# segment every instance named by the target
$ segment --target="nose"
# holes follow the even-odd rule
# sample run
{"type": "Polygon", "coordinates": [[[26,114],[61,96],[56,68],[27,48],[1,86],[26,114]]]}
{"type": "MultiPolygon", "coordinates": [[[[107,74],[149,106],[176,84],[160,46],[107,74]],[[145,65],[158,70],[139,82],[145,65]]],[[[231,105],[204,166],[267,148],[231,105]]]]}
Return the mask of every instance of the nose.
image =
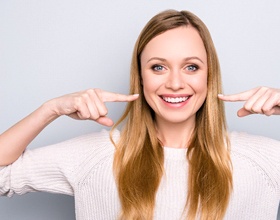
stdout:
{"type": "Polygon", "coordinates": [[[174,90],[174,91],[179,90],[184,88],[185,86],[183,79],[182,73],[178,70],[178,71],[176,70],[172,70],[174,71],[171,71],[168,75],[166,83],[166,88],[168,88],[174,90]]]}

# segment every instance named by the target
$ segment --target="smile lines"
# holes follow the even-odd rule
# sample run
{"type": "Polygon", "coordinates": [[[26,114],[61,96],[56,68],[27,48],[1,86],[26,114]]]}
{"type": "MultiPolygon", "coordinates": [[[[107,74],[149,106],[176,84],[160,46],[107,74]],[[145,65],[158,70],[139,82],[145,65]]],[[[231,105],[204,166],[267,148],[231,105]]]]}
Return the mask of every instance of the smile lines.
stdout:
{"type": "Polygon", "coordinates": [[[181,97],[166,97],[162,96],[161,98],[165,101],[169,103],[174,103],[174,104],[183,102],[189,99],[190,97],[191,96],[181,97]]]}

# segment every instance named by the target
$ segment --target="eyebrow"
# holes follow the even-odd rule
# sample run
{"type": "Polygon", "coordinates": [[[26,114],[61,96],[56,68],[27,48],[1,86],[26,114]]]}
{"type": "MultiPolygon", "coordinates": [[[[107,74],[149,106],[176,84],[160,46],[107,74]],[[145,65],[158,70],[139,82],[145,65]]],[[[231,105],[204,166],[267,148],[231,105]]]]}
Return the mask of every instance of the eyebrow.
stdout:
{"type": "MultiPolygon", "coordinates": [[[[187,61],[195,59],[200,61],[200,62],[204,64],[204,63],[199,57],[193,56],[192,57],[188,57],[184,58],[184,61],[187,61]]],[[[157,57],[154,57],[150,58],[147,62],[147,63],[151,61],[152,60],[159,60],[163,62],[166,62],[167,60],[163,58],[157,57]]]]}

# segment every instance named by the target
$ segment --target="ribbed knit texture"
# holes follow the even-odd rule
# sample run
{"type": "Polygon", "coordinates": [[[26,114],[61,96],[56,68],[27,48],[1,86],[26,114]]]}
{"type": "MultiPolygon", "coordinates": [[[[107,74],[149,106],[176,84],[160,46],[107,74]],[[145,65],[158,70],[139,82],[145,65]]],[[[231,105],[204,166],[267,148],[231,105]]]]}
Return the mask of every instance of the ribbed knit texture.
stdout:
{"type": "MultiPolygon", "coordinates": [[[[118,194],[112,171],[114,148],[109,139],[109,133],[104,130],[100,132],[82,136],[54,145],[33,150],[28,150],[15,162],[9,166],[0,168],[0,195],[12,196],[14,193],[19,194],[35,191],[40,191],[65,194],[75,196],[76,220],[105,220],[116,219],[120,209],[118,194]]],[[[233,166],[234,189],[225,219],[230,220],[275,220],[280,199],[280,142],[267,138],[238,133],[231,133],[232,150],[231,154],[233,166]]],[[[186,160],[186,149],[177,149],[164,147],[165,160],[164,164],[165,170],[156,198],[156,205],[154,219],[159,220],[181,219],[186,200],[188,171],[188,164],[186,160]]],[[[118,138],[120,132],[116,132],[114,138],[118,138]]]]}

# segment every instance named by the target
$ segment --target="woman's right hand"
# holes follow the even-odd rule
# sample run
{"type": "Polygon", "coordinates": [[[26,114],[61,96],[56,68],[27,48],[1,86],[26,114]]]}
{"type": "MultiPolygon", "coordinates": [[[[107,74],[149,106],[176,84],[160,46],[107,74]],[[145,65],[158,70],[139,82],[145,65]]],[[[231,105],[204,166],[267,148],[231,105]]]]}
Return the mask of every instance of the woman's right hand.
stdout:
{"type": "Polygon", "coordinates": [[[5,166],[14,162],[22,153],[33,139],[50,123],[61,115],[67,115],[75,119],[85,120],[90,119],[106,126],[113,126],[113,120],[107,117],[107,109],[104,102],[127,102],[136,100],[139,95],[126,95],[108,92],[98,89],[88,89],[88,90],[62,96],[48,101],[40,107],[23,119],[0,135],[0,166],[5,166]]]}
{"type": "Polygon", "coordinates": [[[107,117],[108,111],[106,105],[105,107],[105,102],[128,102],[136,100],[138,98],[138,94],[131,95],[127,95],[109,92],[99,89],[90,89],[70,94],[69,94],[50,100],[45,104],[48,104],[57,116],[66,115],[72,118],[79,120],[93,120],[102,125],[111,126],[115,123],[111,119],[107,117]]]}

